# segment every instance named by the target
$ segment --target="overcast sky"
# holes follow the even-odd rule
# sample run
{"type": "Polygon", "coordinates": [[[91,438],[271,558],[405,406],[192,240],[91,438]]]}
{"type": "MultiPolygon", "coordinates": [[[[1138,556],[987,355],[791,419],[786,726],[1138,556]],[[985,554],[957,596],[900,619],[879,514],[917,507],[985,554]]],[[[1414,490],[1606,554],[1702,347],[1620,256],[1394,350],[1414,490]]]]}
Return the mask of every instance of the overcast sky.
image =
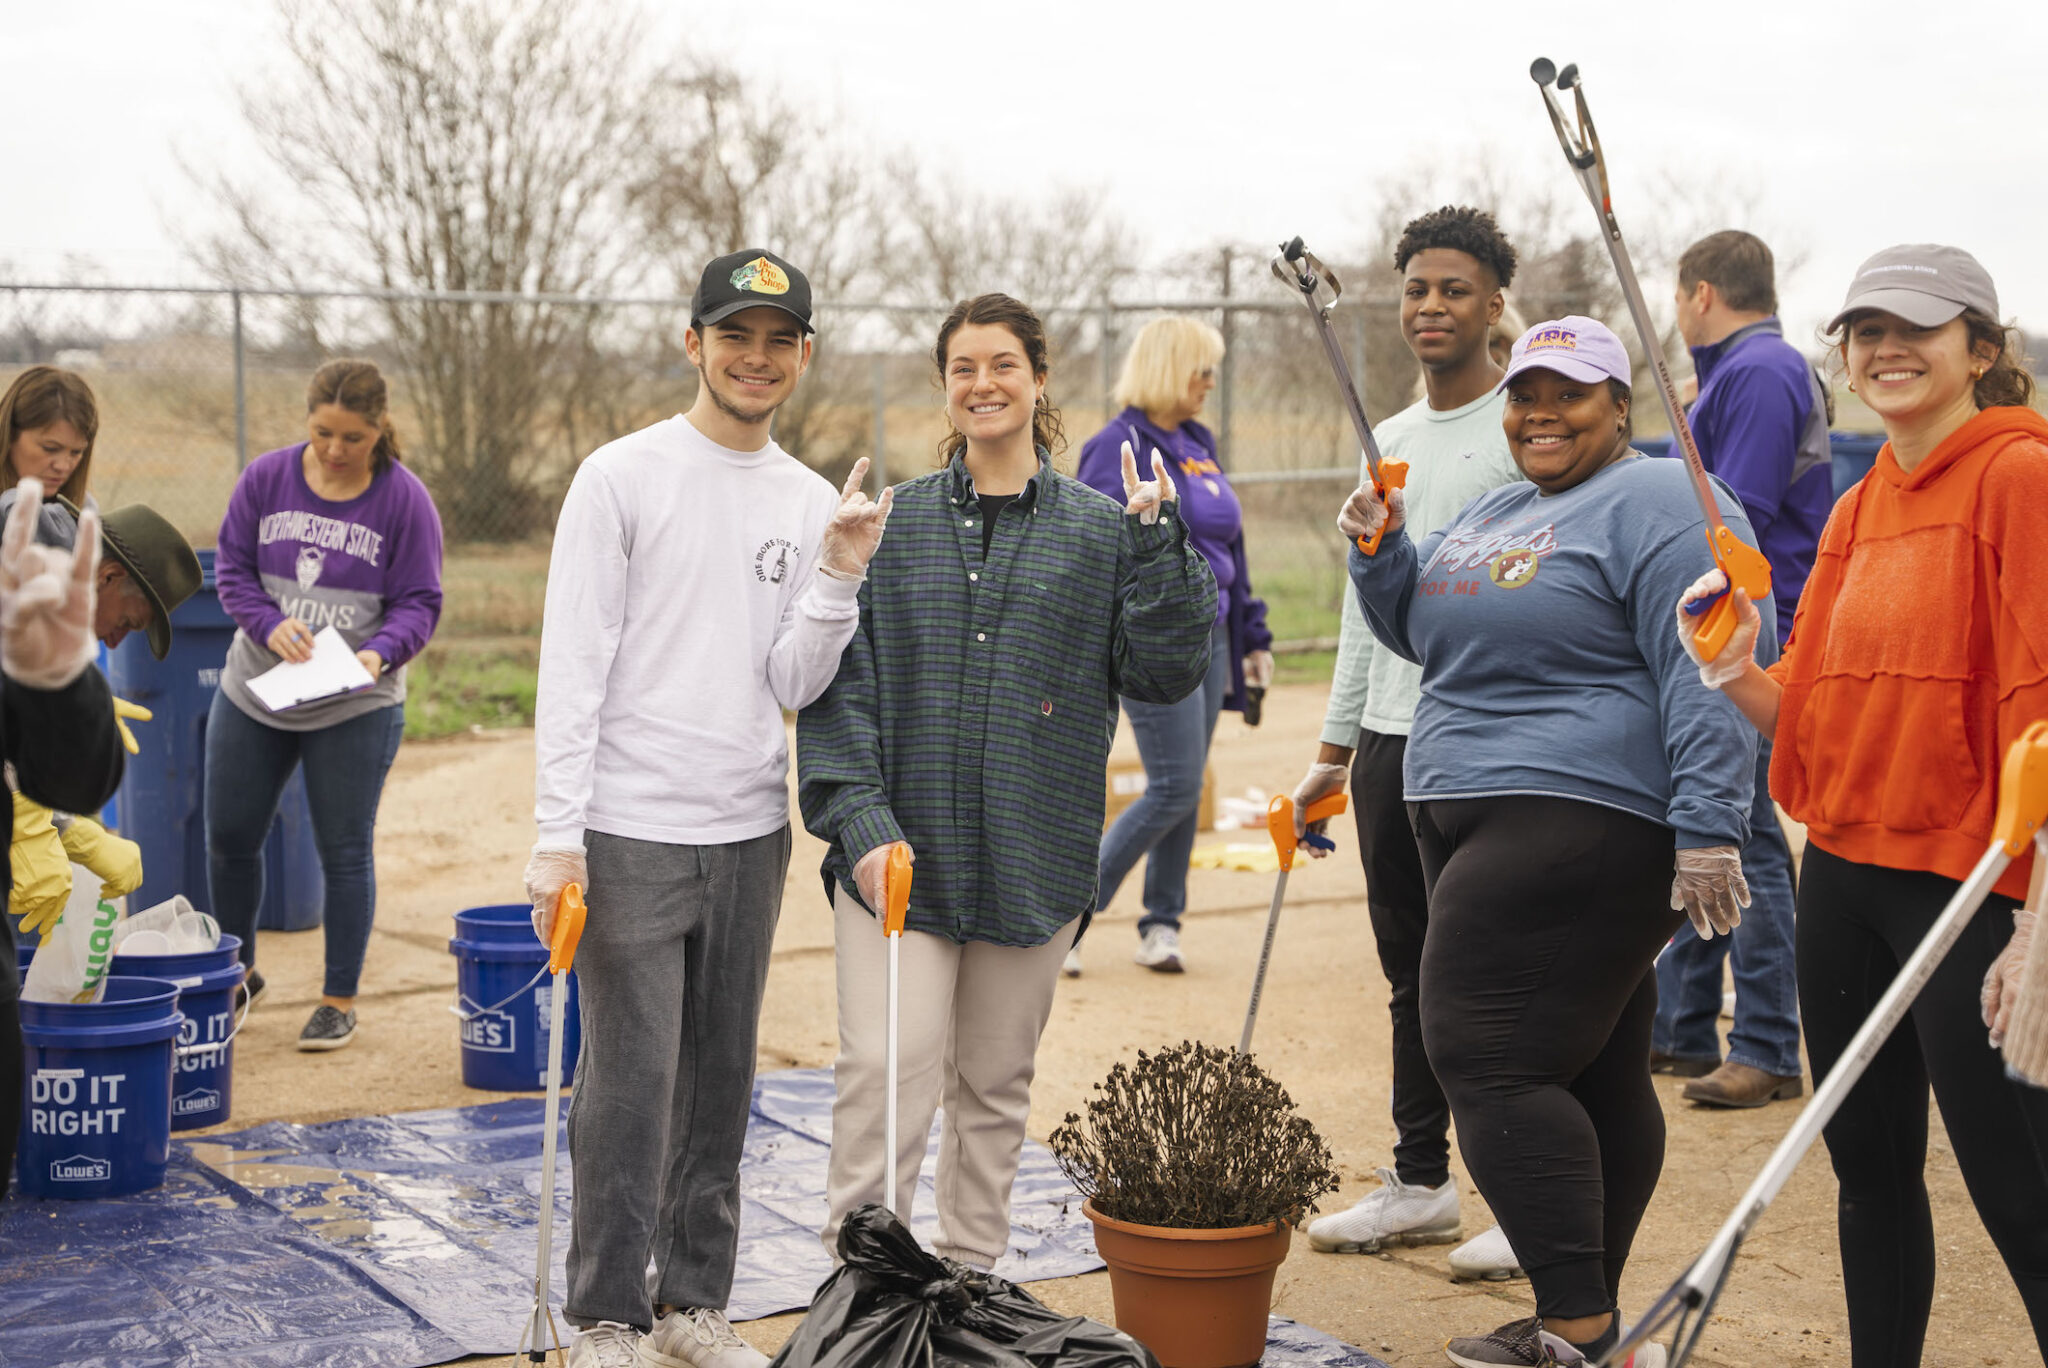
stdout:
{"type": "MultiPolygon", "coordinates": [[[[1943,240],[1975,251],[1999,284],[2003,310],[2040,330],[2048,323],[2048,98],[2043,93],[2048,7],[1740,0],[1717,4],[1375,4],[1344,0],[1232,5],[1128,0],[967,5],[873,0],[735,6],[671,0],[652,12],[657,42],[694,48],[970,183],[1022,192],[1058,184],[1094,186],[1159,254],[1215,240],[1357,242],[1379,212],[1374,183],[1433,164],[1451,176],[1474,157],[1570,185],[1527,69],[1536,54],[1581,65],[1616,183],[1614,200],[1625,231],[1657,220],[1657,178],[1677,169],[1728,191],[1730,225],[1757,228],[1807,264],[1780,284],[1788,325],[1801,343],[1836,304],[1857,261],[1892,241],[1943,240]]],[[[73,256],[96,260],[104,279],[192,280],[177,234],[202,227],[212,212],[177,163],[250,156],[232,94],[238,78],[277,72],[273,14],[265,0],[13,0],[0,23],[0,145],[8,163],[0,261],[28,279],[62,279],[73,256]]],[[[1645,282],[1660,302],[1671,283],[1645,282]]]]}

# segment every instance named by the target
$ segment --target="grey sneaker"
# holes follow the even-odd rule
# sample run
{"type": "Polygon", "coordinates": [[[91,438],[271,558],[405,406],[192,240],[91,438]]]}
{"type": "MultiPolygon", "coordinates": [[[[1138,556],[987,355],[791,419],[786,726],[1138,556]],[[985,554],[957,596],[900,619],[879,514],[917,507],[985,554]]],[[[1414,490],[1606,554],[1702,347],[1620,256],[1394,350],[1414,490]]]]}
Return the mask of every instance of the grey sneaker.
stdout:
{"type": "Polygon", "coordinates": [[[1147,929],[1133,958],[1138,965],[1163,973],[1181,973],[1184,968],[1180,953],[1177,928],[1165,926],[1155,926],[1147,929]]]}
{"type": "Polygon", "coordinates": [[[765,1368],[770,1359],[737,1335],[721,1310],[709,1308],[677,1310],[657,1318],[651,1331],[639,1342],[639,1363],[645,1368],[765,1368]]]}
{"type": "MultiPolygon", "coordinates": [[[[1540,1318],[1530,1317],[1503,1325],[1488,1335],[1452,1338],[1445,1343],[1446,1356],[1460,1368],[1589,1368],[1590,1360],[1566,1340],[1542,1328],[1540,1318]]],[[[1648,1341],[1624,1359],[1618,1368],[1666,1368],[1667,1356],[1663,1346],[1648,1341]]]]}
{"type": "Polygon", "coordinates": [[[638,1368],[639,1361],[637,1351],[642,1336],[640,1331],[622,1323],[603,1321],[594,1326],[578,1330],[567,1345],[565,1355],[566,1368],[638,1368]]]}
{"type": "Polygon", "coordinates": [[[297,1048],[301,1051],[328,1051],[343,1048],[352,1040],[356,1027],[356,1012],[352,1009],[344,1011],[327,1004],[321,1004],[315,1010],[301,1034],[297,1048]]]}
{"type": "Polygon", "coordinates": [[[1348,1209],[1314,1220],[1307,1229],[1311,1244],[1316,1251],[1339,1253],[1374,1253],[1384,1247],[1451,1243],[1461,1236],[1458,1186],[1455,1174],[1435,1188],[1403,1184],[1392,1168],[1377,1169],[1382,1185],[1348,1209]]]}

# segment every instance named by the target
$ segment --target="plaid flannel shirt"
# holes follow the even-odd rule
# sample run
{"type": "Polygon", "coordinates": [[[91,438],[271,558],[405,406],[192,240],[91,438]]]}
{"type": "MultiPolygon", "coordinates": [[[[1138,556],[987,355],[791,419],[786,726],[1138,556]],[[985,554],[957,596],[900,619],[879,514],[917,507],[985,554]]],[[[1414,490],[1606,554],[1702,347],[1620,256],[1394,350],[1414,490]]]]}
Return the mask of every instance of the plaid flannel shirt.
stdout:
{"type": "Polygon", "coordinates": [[[823,874],[857,896],[850,872],[862,855],[882,844],[907,839],[917,857],[907,926],[952,940],[1035,947],[1095,906],[1106,767],[1121,694],[1151,702],[1176,702],[1197,689],[1208,668],[1217,592],[1211,571],[1170,503],[1150,527],[1092,488],[1054,471],[1042,450],[1039,470],[1016,500],[1003,507],[985,560],[980,505],[962,460],[898,487],[888,527],[859,594],[860,622],[833,683],[797,720],[798,798],[806,828],[829,844],[823,874]]]}

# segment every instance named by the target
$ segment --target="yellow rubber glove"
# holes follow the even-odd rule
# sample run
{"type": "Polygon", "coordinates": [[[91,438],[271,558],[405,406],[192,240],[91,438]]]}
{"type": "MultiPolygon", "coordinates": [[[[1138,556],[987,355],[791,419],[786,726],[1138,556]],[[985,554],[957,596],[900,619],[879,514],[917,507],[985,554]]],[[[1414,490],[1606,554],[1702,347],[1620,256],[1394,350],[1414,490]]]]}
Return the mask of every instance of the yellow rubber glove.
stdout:
{"type": "Polygon", "coordinates": [[[151,710],[115,696],[112,703],[125,750],[130,754],[139,754],[139,745],[132,731],[127,724],[128,720],[150,721],[154,719],[151,710]]]}
{"type": "Polygon", "coordinates": [[[45,938],[62,916],[71,891],[70,861],[52,821],[50,810],[18,794],[13,794],[14,818],[10,857],[13,886],[8,909],[21,917],[21,932],[45,938]]]}
{"type": "Polygon", "coordinates": [[[61,842],[71,861],[85,867],[102,878],[100,898],[107,901],[134,891],[144,879],[142,856],[139,844],[108,831],[92,818],[74,815],[60,831],[61,842]]]}

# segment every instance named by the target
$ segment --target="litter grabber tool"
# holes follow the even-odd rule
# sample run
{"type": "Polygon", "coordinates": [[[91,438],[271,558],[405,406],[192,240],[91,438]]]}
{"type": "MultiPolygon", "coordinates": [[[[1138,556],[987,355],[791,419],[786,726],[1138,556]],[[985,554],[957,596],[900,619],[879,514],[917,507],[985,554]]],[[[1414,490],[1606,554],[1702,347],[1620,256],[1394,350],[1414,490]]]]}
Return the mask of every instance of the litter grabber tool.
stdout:
{"type": "Polygon", "coordinates": [[[549,1306],[548,1292],[553,1224],[559,1102],[561,1085],[566,983],[585,922],[586,907],[581,886],[571,883],[559,894],[549,947],[548,969],[552,975],[550,1002],[550,1030],[534,1306],[520,1349],[532,1363],[545,1362],[551,1344],[558,1352],[563,1346],[549,1306]]]}
{"type": "Polygon", "coordinates": [[[1687,605],[1688,614],[1705,617],[1692,634],[1701,659],[1711,660],[1727,644],[1737,625],[1732,589],[1741,588],[1754,603],[1769,595],[1771,576],[1768,562],[1759,550],[1739,540],[1724,522],[1696,441],[1692,433],[1612,207],[1607,169],[1576,65],[1568,65],[1560,71],[1546,58],[1537,58],[1529,72],[1538,85],[1564,154],[1594,209],[1635,328],[1654,375],[1675,440],[1690,475],[1706,524],[1706,533],[1715,562],[1726,577],[1730,590],[1687,605]],[[1573,92],[1576,121],[1568,120],[1557,94],[1561,91],[1573,92]]]}
{"type": "Polygon", "coordinates": [[[1706,1249],[1633,1326],[1628,1326],[1601,1363],[1622,1366],[1636,1348],[1670,1329],[1669,1368],[1682,1368],[1696,1347],[1745,1239],[1874,1059],[2010,863],[2034,845],[2037,875],[2048,854],[2048,722],[2035,722],[2008,750],[2001,777],[1999,806],[1988,848],[1901,969],[1706,1249]]]}
{"type": "MultiPolygon", "coordinates": [[[[1280,253],[1271,263],[1275,276],[1299,292],[1315,323],[1317,333],[1335,376],[1341,396],[1363,450],[1376,494],[1384,503],[1390,490],[1404,487],[1408,470],[1407,463],[1385,461],[1373,436],[1357,386],[1329,318],[1343,292],[1338,277],[1306,249],[1300,236],[1280,245],[1280,253]],[[1318,303],[1319,289],[1328,286],[1328,303],[1318,303]]],[[[1368,538],[1355,539],[1360,552],[1369,556],[1375,554],[1385,531],[1385,523],[1368,538]]]]}
{"type": "Polygon", "coordinates": [[[912,880],[911,850],[907,844],[899,841],[891,846],[886,859],[883,928],[888,945],[885,1087],[889,1098],[885,1124],[885,1205],[892,1213],[897,1210],[898,1115],[900,947],[907,916],[912,880]]]}
{"type": "MultiPolygon", "coordinates": [[[[1334,841],[1313,833],[1297,838],[1294,820],[1294,803],[1287,795],[1274,795],[1268,809],[1268,829],[1279,859],[1279,868],[1247,1012],[1237,1049],[1239,1054],[1248,1054],[1288,881],[1297,851],[1297,840],[1328,849],[1334,849],[1334,841]]],[[[1304,822],[1311,824],[1342,814],[1347,810],[1348,798],[1339,791],[1314,801],[1303,811],[1304,822]]]]}

